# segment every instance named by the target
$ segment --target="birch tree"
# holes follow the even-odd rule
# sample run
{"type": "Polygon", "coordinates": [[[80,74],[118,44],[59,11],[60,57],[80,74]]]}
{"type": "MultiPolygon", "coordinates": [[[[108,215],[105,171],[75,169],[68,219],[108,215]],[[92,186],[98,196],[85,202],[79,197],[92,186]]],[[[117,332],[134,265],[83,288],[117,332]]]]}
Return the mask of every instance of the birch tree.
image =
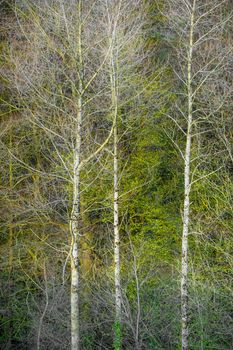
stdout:
{"type": "Polygon", "coordinates": [[[190,205],[190,167],[191,145],[191,137],[193,116],[192,79],[192,65],[193,43],[194,18],[196,7],[196,0],[194,0],[193,5],[191,11],[190,21],[189,38],[188,48],[187,65],[187,87],[188,109],[187,124],[186,141],[186,145],[184,157],[185,166],[184,173],[184,198],[183,221],[182,248],[182,260],[181,267],[182,265],[181,278],[181,307],[182,329],[182,350],[188,350],[188,239],[189,227],[190,205]]]}
{"type": "MultiPolygon", "coordinates": [[[[111,102],[111,111],[113,123],[113,216],[114,238],[114,269],[115,299],[115,330],[114,349],[120,349],[122,340],[122,295],[120,255],[120,224],[119,193],[120,178],[122,177],[122,170],[120,167],[120,141],[123,135],[127,134],[127,128],[119,130],[119,126],[124,120],[126,125],[130,115],[124,114],[124,109],[132,109],[132,103],[135,103],[135,118],[137,118],[136,106],[138,103],[137,98],[143,94],[143,85],[135,82],[138,78],[138,73],[144,61],[149,53],[143,52],[142,38],[145,21],[146,6],[138,1],[131,0],[123,2],[122,0],[110,1],[106,0],[104,14],[106,11],[106,23],[105,28],[109,43],[106,47],[110,47],[108,65],[111,102]]],[[[138,335],[136,341],[138,344],[138,335]]]]}
{"type": "Polygon", "coordinates": [[[67,220],[70,232],[70,247],[69,254],[71,265],[71,350],[80,350],[80,315],[79,311],[80,269],[80,238],[83,234],[81,227],[82,218],[81,209],[81,170],[102,151],[112,135],[113,128],[107,131],[101,141],[96,134],[93,144],[87,142],[88,137],[93,137],[89,131],[89,126],[98,110],[94,108],[97,99],[103,98],[102,89],[96,90],[98,76],[101,71],[108,52],[91,61],[97,51],[101,41],[94,29],[96,22],[96,17],[92,17],[96,4],[84,4],[81,0],[68,3],[59,0],[49,3],[45,1],[35,2],[25,2],[23,7],[19,5],[16,11],[22,32],[28,43],[28,50],[23,58],[19,59],[13,51],[12,60],[15,66],[14,73],[14,82],[17,87],[25,111],[31,122],[39,127],[46,134],[53,149],[53,154],[48,156],[52,166],[49,174],[46,169],[40,171],[41,175],[53,178],[69,184],[72,188],[71,192],[72,204],[67,206],[70,213],[67,220]],[[26,102],[28,95],[33,103],[33,107],[26,102]],[[57,172],[54,168],[61,169],[57,172]]]}
{"type": "Polygon", "coordinates": [[[114,209],[114,258],[115,280],[115,343],[115,349],[121,348],[121,292],[120,269],[120,248],[119,225],[119,188],[118,190],[119,182],[119,175],[118,152],[118,115],[119,111],[118,90],[118,77],[117,70],[118,62],[116,44],[116,29],[117,23],[114,23],[113,26],[111,42],[111,51],[110,55],[111,65],[110,77],[112,96],[113,117],[114,137],[113,143],[114,171],[114,209]]]}
{"type": "Polygon", "coordinates": [[[113,206],[114,226],[114,253],[115,297],[115,323],[114,327],[115,333],[115,340],[114,349],[121,349],[121,293],[120,268],[120,248],[119,225],[119,188],[118,190],[119,182],[119,175],[118,152],[118,121],[119,107],[118,74],[118,57],[117,36],[117,32],[119,16],[119,11],[121,6],[121,2],[114,4],[110,10],[109,5],[107,1],[108,20],[110,47],[110,54],[109,56],[110,72],[111,100],[112,107],[113,125],[114,130],[113,135],[113,182],[114,202],[113,206]]]}
{"type": "MultiPolygon", "coordinates": [[[[184,161],[184,193],[183,218],[182,247],[181,274],[181,296],[182,340],[182,349],[187,350],[189,346],[189,329],[188,331],[189,318],[188,263],[188,237],[190,233],[190,201],[191,189],[194,183],[201,180],[202,177],[196,176],[198,168],[203,165],[208,157],[213,157],[214,153],[208,154],[203,154],[199,149],[198,155],[194,149],[193,144],[199,135],[208,133],[212,129],[211,118],[219,112],[224,104],[224,99],[217,104],[212,109],[208,108],[208,101],[205,97],[213,79],[217,79],[222,69],[226,64],[229,58],[229,52],[227,46],[218,43],[226,24],[229,20],[230,16],[221,17],[219,12],[227,1],[206,1],[202,2],[197,0],[187,1],[181,1],[173,1],[170,5],[170,20],[177,36],[177,41],[175,45],[175,50],[179,63],[174,71],[179,80],[183,90],[180,94],[179,100],[185,102],[186,109],[178,102],[176,105],[183,121],[181,119],[175,120],[174,115],[168,115],[176,124],[179,130],[181,130],[185,138],[185,149],[184,153],[176,142],[176,144],[184,161]]],[[[204,177],[212,175],[211,174],[204,174],[204,177]]],[[[213,172],[218,171],[216,168],[213,172]]]]}

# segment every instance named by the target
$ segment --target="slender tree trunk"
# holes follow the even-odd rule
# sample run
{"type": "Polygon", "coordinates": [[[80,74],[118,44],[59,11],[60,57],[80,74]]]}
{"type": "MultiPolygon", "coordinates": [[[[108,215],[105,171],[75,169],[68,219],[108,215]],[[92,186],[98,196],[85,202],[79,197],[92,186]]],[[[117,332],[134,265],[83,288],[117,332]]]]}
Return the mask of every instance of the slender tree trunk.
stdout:
{"type": "Polygon", "coordinates": [[[135,341],[136,350],[140,350],[141,349],[140,342],[139,334],[140,328],[141,309],[140,291],[140,286],[138,277],[137,266],[136,257],[135,260],[134,258],[135,262],[134,264],[136,266],[134,267],[135,273],[136,286],[137,296],[137,313],[136,324],[135,341]]]}
{"type": "Polygon", "coordinates": [[[110,76],[112,96],[113,115],[114,131],[114,138],[113,142],[114,154],[114,261],[115,283],[115,333],[114,346],[116,350],[121,349],[121,292],[120,269],[120,247],[119,224],[119,191],[118,187],[119,183],[118,155],[118,100],[117,67],[116,46],[115,48],[116,40],[115,26],[112,33],[111,66],[111,72],[110,76]]]}
{"type": "MultiPolygon", "coordinates": [[[[12,303],[13,283],[14,283],[13,278],[13,259],[14,255],[13,248],[14,233],[13,226],[13,218],[11,213],[10,217],[9,230],[9,242],[8,240],[9,248],[8,270],[9,276],[9,286],[8,299],[9,323],[8,347],[10,350],[12,343],[13,325],[12,316],[13,318],[12,311],[12,303]]],[[[13,166],[12,157],[10,153],[9,160],[9,188],[11,192],[13,189],[13,166]]],[[[10,135],[9,146],[11,152],[12,150],[12,130],[10,130],[10,135]]]]}
{"type": "Polygon", "coordinates": [[[188,290],[188,238],[189,230],[190,208],[190,169],[191,147],[191,137],[193,114],[192,74],[192,65],[193,43],[194,19],[196,0],[194,0],[192,10],[190,21],[189,45],[187,74],[188,74],[187,84],[188,106],[188,119],[186,143],[185,158],[184,181],[184,198],[183,221],[182,250],[182,265],[181,288],[181,306],[182,328],[182,350],[188,350],[188,338],[189,334],[188,327],[188,313],[189,315],[188,299],[189,295],[188,290]]]}
{"type": "Polygon", "coordinates": [[[82,78],[83,80],[82,43],[81,39],[82,31],[82,18],[81,14],[82,8],[82,1],[80,0],[78,4],[79,18],[77,45],[79,61],[79,84],[78,107],[77,115],[76,134],[76,138],[73,159],[73,202],[70,222],[71,234],[71,308],[71,350],[80,350],[80,326],[79,303],[79,245],[80,223],[81,218],[80,215],[80,167],[81,145],[81,137],[83,106],[82,100],[83,86],[82,78]]]}
{"type": "Polygon", "coordinates": [[[72,209],[70,226],[71,230],[71,271],[71,350],[80,350],[80,331],[79,308],[79,247],[78,243],[79,239],[80,219],[80,169],[79,171],[80,157],[81,135],[80,133],[81,129],[81,117],[82,119],[81,108],[78,114],[78,126],[75,149],[74,151],[73,182],[73,204],[72,209]]]}
{"type": "Polygon", "coordinates": [[[120,271],[120,250],[119,243],[120,245],[119,228],[119,214],[118,191],[118,180],[119,182],[118,175],[118,143],[117,126],[115,123],[114,130],[114,251],[115,273],[115,296],[116,318],[116,323],[120,323],[121,317],[121,294],[120,271]]]}
{"type": "MultiPolygon", "coordinates": [[[[13,261],[13,230],[12,223],[13,219],[11,215],[9,227],[9,262],[8,260],[9,268],[9,272],[10,282],[12,277],[13,261]]],[[[9,186],[11,192],[13,188],[13,166],[12,157],[10,153],[9,160],[9,186]]],[[[9,139],[10,137],[9,144],[9,148],[11,152],[12,150],[12,130],[10,130],[10,134],[9,139]]]]}

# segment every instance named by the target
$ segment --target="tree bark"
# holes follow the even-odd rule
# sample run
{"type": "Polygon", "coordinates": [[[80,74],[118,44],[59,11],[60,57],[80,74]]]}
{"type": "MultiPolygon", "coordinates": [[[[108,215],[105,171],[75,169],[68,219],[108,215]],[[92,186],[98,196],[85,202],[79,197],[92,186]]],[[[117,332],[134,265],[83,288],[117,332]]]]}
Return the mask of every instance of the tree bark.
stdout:
{"type": "MultiPolygon", "coordinates": [[[[9,229],[9,243],[8,241],[9,247],[8,269],[9,277],[9,287],[8,296],[7,303],[8,301],[9,321],[8,348],[10,349],[12,345],[13,323],[13,310],[11,297],[13,292],[14,287],[13,270],[13,265],[14,251],[13,253],[14,239],[13,219],[13,215],[11,213],[10,217],[10,221],[8,229],[9,229]]],[[[9,186],[10,192],[12,192],[13,188],[13,163],[11,154],[10,153],[9,160],[9,186]]],[[[12,151],[12,130],[11,128],[10,130],[10,134],[9,147],[10,151],[12,151]]],[[[9,195],[12,196],[12,193],[9,195]]],[[[12,124],[11,127],[12,128],[12,124]]]]}
{"type": "MultiPolygon", "coordinates": [[[[79,238],[80,206],[80,172],[79,168],[80,160],[81,134],[81,125],[82,113],[80,109],[78,113],[78,125],[76,143],[74,154],[73,179],[73,202],[70,225],[71,229],[71,294],[71,336],[72,350],[79,350],[80,346],[80,338],[79,331],[80,327],[79,320],[79,261],[78,242],[79,238]]],[[[80,107],[81,109],[81,100],[80,102],[80,107]]]]}
{"type": "Polygon", "coordinates": [[[181,294],[181,306],[182,328],[182,350],[188,350],[188,339],[189,335],[188,324],[188,318],[189,310],[188,299],[189,295],[188,288],[188,237],[189,231],[190,209],[190,188],[191,184],[190,179],[190,169],[191,147],[191,134],[192,130],[193,110],[193,104],[192,81],[192,66],[193,44],[194,18],[195,8],[196,4],[196,0],[194,0],[190,20],[189,45],[188,58],[187,75],[188,73],[187,82],[188,110],[188,117],[187,134],[186,141],[185,158],[184,181],[184,198],[183,221],[182,248],[182,259],[181,294]]]}
{"type": "Polygon", "coordinates": [[[78,107],[77,115],[76,138],[73,159],[73,201],[70,221],[71,239],[71,350],[80,350],[80,323],[79,300],[79,246],[80,224],[81,217],[80,216],[80,173],[81,141],[82,143],[81,135],[83,112],[82,93],[83,95],[83,85],[82,78],[83,80],[82,43],[81,39],[82,33],[82,18],[81,14],[82,10],[82,1],[80,0],[78,4],[79,18],[77,45],[79,62],[79,84],[78,107]]]}
{"type": "Polygon", "coordinates": [[[81,122],[81,109],[78,114],[78,126],[76,144],[74,153],[73,182],[73,202],[70,225],[71,229],[71,350],[80,350],[80,339],[79,304],[79,254],[78,247],[79,233],[80,211],[80,170],[79,172],[80,157],[81,135],[80,136],[81,122]]]}
{"type": "Polygon", "coordinates": [[[118,95],[117,72],[116,33],[116,25],[115,23],[111,35],[112,35],[111,42],[111,59],[110,76],[112,97],[113,115],[113,125],[114,129],[113,134],[113,151],[114,157],[113,161],[114,175],[114,184],[113,188],[114,196],[114,202],[113,206],[114,212],[114,264],[115,286],[115,349],[121,349],[121,291],[120,268],[120,247],[119,224],[119,192],[118,185],[119,187],[118,150],[118,95]]]}
{"type": "Polygon", "coordinates": [[[118,175],[118,142],[117,129],[117,125],[115,125],[114,128],[114,251],[115,273],[115,296],[116,318],[116,322],[120,324],[121,314],[121,294],[120,271],[120,249],[119,244],[120,246],[119,227],[119,209],[118,196],[119,198],[118,191],[118,180],[119,182],[118,175]]]}

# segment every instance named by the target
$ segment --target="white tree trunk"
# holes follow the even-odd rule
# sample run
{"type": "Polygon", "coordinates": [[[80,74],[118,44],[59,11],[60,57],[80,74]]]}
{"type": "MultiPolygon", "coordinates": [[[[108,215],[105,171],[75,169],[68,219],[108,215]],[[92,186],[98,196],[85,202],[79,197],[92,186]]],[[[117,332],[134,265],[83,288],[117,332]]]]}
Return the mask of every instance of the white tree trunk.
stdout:
{"type": "Polygon", "coordinates": [[[119,243],[120,245],[119,228],[119,215],[118,192],[118,180],[119,182],[118,175],[118,147],[117,126],[115,122],[114,131],[114,252],[115,274],[115,298],[116,318],[116,322],[120,323],[121,317],[121,294],[120,271],[120,250],[119,243]]]}
{"type": "Polygon", "coordinates": [[[72,239],[71,244],[71,350],[80,350],[80,335],[79,312],[79,254],[78,250],[79,248],[78,244],[79,236],[80,210],[80,172],[79,168],[80,162],[80,157],[81,135],[80,133],[81,129],[81,109],[78,114],[79,114],[78,128],[77,133],[76,144],[74,152],[73,183],[73,204],[70,223],[72,239]]]}
{"type": "Polygon", "coordinates": [[[185,196],[184,200],[183,223],[182,248],[182,265],[181,288],[181,303],[182,325],[182,350],[188,350],[188,243],[189,223],[189,219],[190,201],[189,197],[190,193],[190,157],[191,139],[191,135],[187,135],[186,149],[185,158],[185,175],[184,173],[185,181],[185,196]]]}
{"type": "Polygon", "coordinates": [[[82,83],[83,75],[82,48],[82,43],[81,39],[82,33],[82,18],[81,14],[82,10],[82,1],[79,0],[78,6],[79,18],[77,45],[79,64],[79,85],[78,108],[77,113],[76,136],[75,146],[73,158],[73,203],[70,221],[71,235],[71,350],[80,350],[80,328],[79,305],[79,249],[80,219],[81,221],[80,212],[80,169],[81,159],[80,161],[81,153],[81,137],[83,106],[82,100],[83,86],[83,81],[82,83]]]}
{"type": "Polygon", "coordinates": [[[116,33],[116,29],[117,23],[114,24],[111,34],[111,39],[110,68],[110,77],[112,97],[113,117],[113,134],[114,138],[113,142],[114,154],[114,186],[113,190],[114,194],[114,202],[113,206],[114,212],[114,263],[115,285],[115,346],[118,350],[121,345],[121,291],[120,268],[120,247],[119,224],[119,196],[118,191],[119,180],[118,157],[118,93],[117,70],[117,50],[116,33]]]}
{"type": "Polygon", "coordinates": [[[195,8],[196,4],[196,0],[194,0],[192,10],[190,21],[189,45],[188,60],[187,75],[188,73],[187,82],[188,110],[188,120],[186,141],[185,158],[184,181],[184,198],[183,221],[182,250],[182,265],[181,288],[181,306],[182,328],[182,350],[188,350],[188,338],[189,334],[188,327],[188,316],[189,312],[188,301],[188,241],[189,228],[190,208],[190,170],[191,148],[191,138],[193,115],[193,104],[192,81],[192,66],[193,44],[194,18],[195,8]]]}

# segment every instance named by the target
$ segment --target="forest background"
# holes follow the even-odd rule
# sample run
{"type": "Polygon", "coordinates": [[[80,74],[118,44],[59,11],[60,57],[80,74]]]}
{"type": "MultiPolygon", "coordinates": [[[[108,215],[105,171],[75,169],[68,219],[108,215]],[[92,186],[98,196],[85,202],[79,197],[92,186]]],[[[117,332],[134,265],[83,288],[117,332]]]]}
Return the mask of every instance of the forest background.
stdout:
{"type": "Polygon", "coordinates": [[[232,255],[233,192],[232,65],[232,1],[209,0],[103,1],[21,0],[15,1],[1,1],[0,32],[0,102],[0,161],[1,171],[0,194],[0,248],[1,254],[0,285],[0,349],[7,349],[99,349],[177,349],[233,350],[232,255]],[[79,323],[77,327],[80,340],[70,336],[72,312],[77,312],[79,323]],[[188,199],[188,236],[189,248],[185,249],[184,223],[186,216],[184,198],[188,199]],[[186,311],[182,306],[188,306],[188,348],[185,344],[186,325],[180,322],[186,311]],[[78,277],[78,293],[69,286],[78,277]],[[182,278],[187,278],[187,301],[185,297],[186,283],[181,284],[182,278]],[[79,306],[70,311],[72,300],[79,306]],[[189,136],[192,141],[188,154],[187,147],[189,136]],[[187,163],[189,167],[189,183],[187,187],[187,163]],[[188,277],[184,274],[186,262],[188,266],[188,277]],[[79,254],[76,258],[76,240],[79,254]],[[117,294],[121,302],[117,306],[117,294]]]}

